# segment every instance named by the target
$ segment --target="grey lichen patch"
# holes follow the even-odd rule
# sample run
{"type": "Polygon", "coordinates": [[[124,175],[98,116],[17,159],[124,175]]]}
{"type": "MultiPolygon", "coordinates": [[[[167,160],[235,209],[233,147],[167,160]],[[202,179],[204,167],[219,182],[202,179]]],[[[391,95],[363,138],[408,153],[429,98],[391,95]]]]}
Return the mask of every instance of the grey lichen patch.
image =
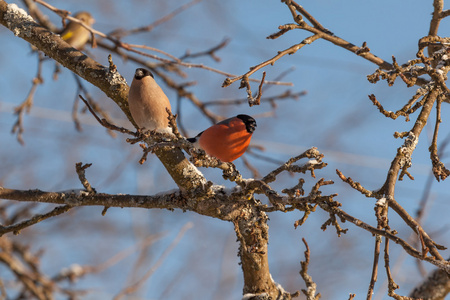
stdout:
{"type": "Polygon", "coordinates": [[[93,78],[97,78],[101,77],[98,73],[94,72],[90,72],[89,75],[89,76],[93,78]]]}
{"type": "Polygon", "coordinates": [[[198,170],[198,168],[193,165],[188,165],[188,166],[184,168],[182,172],[183,172],[183,176],[190,178],[204,178],[203,174],[198,170]]]}
{"type": "Polygon", "coordinates": [[[182,173],[183,176],[191,181],[191,185],[195,187],[204,187],[207,182],[205,178],[201,172],[193,165],[192,164],[188,164],[183,168],[182,173]]]}
{"type": "Polygon", "coordinates": [[[76,57],[71,61],[76,62],[75,69],[74,71],[80,76],[84,78],[85,78],[85,75],[86,69],[88,66],[82,62],[85,60],[86,60],[87,56],[83,54],[83,55],[76,57]]]}
{"type": "Polygon", "coordinates": [[[400,165],[403,169],[404,166],[410,167],[411,165],[411,156],[413,152],[417,145],[419,139],[415,135],[413,132],[409,132],[409,133],[402,147],[401,147],[399,151],[403,154],[403,156],[400,161],[400,165]]]}
{"type": "Polygon", "coordinates": [[[40,37],[41,41],[46,44],[49,45],[50,45],[50,49],[54,50],[58,49],[59,43],[54,39],[54,35],[57,35],[55,34],[53,35],[52,33],[48,32],[48,34],[42,34],[40,37]]]}
{"type": "Polygon", "coordinates": [[[29,15],[28,15],[26,11],[20,8],[16,4],[12,3],[7,5],[7,10],[5,15],[5,19],[7,23],[9,29],[17,36],[22,36],[31,37],[31,28],[36,24],[33,18],[29,15]]]}
{"type": "Polygon", "coordinates": [[[226,187],[222,185],[214,185],[212,186],[211,187],[211,191],[216,194],[228,195],[232,194],[231,193],[229,189],[226,189],[226,187]]]}
{"type": "Polygon", "coordinates": [[[116,90],[122,86],[127,84],[127,83],[124,77],[117,72],[117,70],[112,70],[109,68],[105,67],[106,75],[106,80],[109,82],[110,86],[110,90],[114,91],[115,90],[116,90]]]}

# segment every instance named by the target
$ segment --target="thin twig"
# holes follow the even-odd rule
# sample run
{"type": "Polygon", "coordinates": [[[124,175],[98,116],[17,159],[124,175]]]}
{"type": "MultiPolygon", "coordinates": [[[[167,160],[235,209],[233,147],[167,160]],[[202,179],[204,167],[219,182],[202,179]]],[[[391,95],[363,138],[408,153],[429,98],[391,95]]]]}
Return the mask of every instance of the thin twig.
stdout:
{"type": "Polygon", "coordinates": [[[85,174],[85,170],[91,166],[93,164],[84,164],[83,166],[81,162],[77,162],[79,163],[76,163],[76,171],[78,175],[80,181],[88,193],[96,193],[95,189],[92,187],[86,178],[85,174]]]}
{"type": "Polygon", "coordinates": [[[20,144],[24,145],[23,134],[24,131],[23,120],[24,113],[29,113],[33,104],[34,95],[36,91],[38,86],[44,82],[42,76],[42,64],[45,59],[43,53],[39,51],[38,54],[38,64],[36,76],[32,79],[32,86],[26,98],[19,106],[14,109],[14,113],[18,116],[17,120],[13,126],[12,133],[17,133],[17,139],[20,144]]]}
{"type": "Polygon", "coordinates": [[[44,214],[38,214],[34,215],[31,219],[15,224],[7,226],[1,226],[0,224],[0,237],[6,233],[11,232],[12,232],[16,235],[19,234],[22,229],[29,227],[49,218],[55,216],[62,214],[68,211],[73,207],[69,205],[64,205],[62,206],[58,206],[48,213],[44,214]]]}
{"type": "Polygon", "coordinates": [[[306,45],[307,45],[320,38],[320,35],[314,35],[307,38],[300,43],[292,46],[282,51],[279,51],[277,55],[268,60],[250,68],[250,71],[240,76],[230,76],[223,82],[222,87],[226,87],[230,85],[236,81],[244,79],[251,80],[249,76],[266,66],[272,65],[279,59],[284,56],[289,54],[293,54],[306,45]]]}
{"type": "Polygon", "coordinates": [[[79,96],[88,108],[91,113],[100,124],[101,125],[108,129],[117,131],[123,133],[124,133],[137,137],[139,137],[139,134],[135,132],[129,130],[125,128],[116,126],[110,123],[105,119],[100,119],[97,115],[95,111],[93,110],[89,104],[86,99],[84,99],[80,94],[79,96]]]}
{"type": "Polygon", "coordinates": [[[375,238],[375,242],[374,255],[372,273],[370,282],[367,295],[367,300],[371,300],[374,292],[374,287],[377,280],[378,270],[378,266],[380,250],[381,238],[380,236],[376,235],[375,238]]]}
{"type": "Polygon", "coordinates": [[[310,250],[308,245],[305,239],[303,237],[302,240],[305,245],[306,249],[304,253],[305,257],[305,261],[301,261],[301,269],[299,273],[305,282],[307,289],[302,289],[302,291],[305,295],[307,298],[307,300],[318,300],[321,296],[319,292],[316,296],[316,294],[317,284],[313,281],[312,277],[308,274],[308,268],[310,260],[310,250]]]}

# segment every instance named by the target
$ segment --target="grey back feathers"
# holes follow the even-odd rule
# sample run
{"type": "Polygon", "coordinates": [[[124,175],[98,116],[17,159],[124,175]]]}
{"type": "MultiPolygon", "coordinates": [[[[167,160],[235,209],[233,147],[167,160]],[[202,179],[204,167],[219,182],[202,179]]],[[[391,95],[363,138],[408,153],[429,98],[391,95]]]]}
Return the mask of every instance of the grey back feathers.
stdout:
{"type": "Polygon", "coordinates": [[[196,143],[198,140],[200,136],[201,136],[204,131],[201,132],[196,136],[192,138],[187,138],[187,142],[188,141],[192,143],[196,143]]]}

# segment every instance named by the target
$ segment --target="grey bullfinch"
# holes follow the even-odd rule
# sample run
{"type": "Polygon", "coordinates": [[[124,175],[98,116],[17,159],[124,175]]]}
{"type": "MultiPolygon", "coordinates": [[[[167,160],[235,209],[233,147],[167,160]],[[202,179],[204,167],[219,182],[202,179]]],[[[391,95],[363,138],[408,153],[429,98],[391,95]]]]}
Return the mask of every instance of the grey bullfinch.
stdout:
{"type": "Polygon", "coordinates": [[[168,114],[165,108],[171,110],[171,106],[169,100],[154,78],[152,73],[148,70],[143,68],[138,68],[135,72],[134,78],[130,86],[128,100],[130,112],[134,120],[139,127],[148,130],[156,130],[157,132],[172,133],[172,129],[168,126],[168,114]]]}

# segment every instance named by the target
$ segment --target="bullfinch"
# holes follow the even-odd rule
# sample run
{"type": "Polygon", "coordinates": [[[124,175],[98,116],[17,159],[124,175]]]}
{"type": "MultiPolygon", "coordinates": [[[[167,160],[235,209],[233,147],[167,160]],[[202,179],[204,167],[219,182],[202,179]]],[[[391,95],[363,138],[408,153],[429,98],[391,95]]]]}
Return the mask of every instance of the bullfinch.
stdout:
{"type": "MultiPolygon", "coordinates": [[[[61,38],[73,47],[79,50],[83,49],[84,45],[89,41],[91,34],[89,30],[88,30],[78,23],[74,22],[69,22],[65,29],[61,32],[61,38]]],[[[92,26],[95,22],[95,20],[89,12],[84,11],[74,14],[74,18],[81,20],[85,25],[92,26]]]]}
{"type": "Polygon", "coordinates": [[[193,143],[195,147],[202,149],[209,155],[217,158],[224,162],[231,162],[243,155],[249,145],[253,133],[257,126],[255,119],[250,116],[242,114],[222,121],[210,127],[196,136],[197,137],[186,139],[190,142],[193,143]]]}
{"type": "Polygon", "coordinates": [[[149,70],[142,68],[136,69],[134,77],[129,90],[128,101],[131,114],[134,120],[139,127],[148,130],[155,130],[164,133],[172,133],[172,129],[168,126],[168,114],[165,108],[171,110],[171,106],[169,100],[163,91],[154,79],[153,75],[149,70]]]}

